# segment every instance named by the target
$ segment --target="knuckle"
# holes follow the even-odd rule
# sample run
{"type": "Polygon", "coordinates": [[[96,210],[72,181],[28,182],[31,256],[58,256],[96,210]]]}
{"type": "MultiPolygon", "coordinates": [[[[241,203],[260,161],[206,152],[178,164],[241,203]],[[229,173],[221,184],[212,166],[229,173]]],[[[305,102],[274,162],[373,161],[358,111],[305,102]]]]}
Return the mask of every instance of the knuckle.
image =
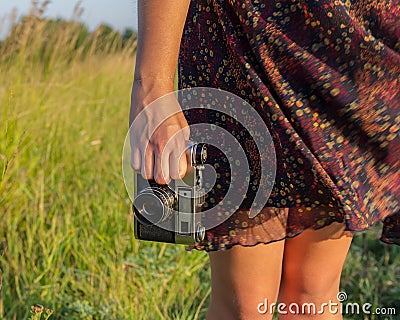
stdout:
{"type": "Polygon", "coordinates": [[[164,142],[160,142],[162,143],[158,143],[156,146],[156,149],[159,154],[162,154],[164,151],[165,153],[166,145],[164,142]]]}
{"type": "Polygon", "coordinates": [[[152,141],[148,140],[143,140],[142,142],[141,140],[140,146],[140,150],[141,148],[142,152],[146,153],[147,152],[153,148],[153,144],[152,141]]]}

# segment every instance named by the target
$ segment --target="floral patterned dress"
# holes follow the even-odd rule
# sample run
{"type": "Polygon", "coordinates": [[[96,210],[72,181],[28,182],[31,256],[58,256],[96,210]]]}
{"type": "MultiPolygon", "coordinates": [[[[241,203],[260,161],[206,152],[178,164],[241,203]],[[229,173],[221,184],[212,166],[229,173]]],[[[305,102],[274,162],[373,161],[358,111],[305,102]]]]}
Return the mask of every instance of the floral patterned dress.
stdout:
{"type": "MultiPolygon", "coordinates": [[[[308,228],[318,229],[335,222],[343,223],[348,231],[363,231],[379,223],[383,226],[380,241],[400,246],[400,1],[378,0],[317,1],[299,0],[192,0],[189,10],[182,39],[179,60],[179,88],[202,87],[219,88],[233,93],[245,100],[262,115],[273,139],[277,163],[275,183],[264,210],[253,219],[245,213],[249,206],[247,201],[226,221],[207,231],[205,240],[192,248],[209,251],[227,249],[235,245],[251,246],[296,236],[308,228]]],[[[224,127],[224,121],[212,114],[205,115],[193,112],[186,114],[189,124],[204,120],[224,127]]],[[[251,183],[252,187],[257,185],[257,169],[251,183]]],[[[211,150],[212,158],[220,157],[217,150],[211,150]]],[[[217,172],[224,172],[228,169],[218,165],[217,172]]]]}

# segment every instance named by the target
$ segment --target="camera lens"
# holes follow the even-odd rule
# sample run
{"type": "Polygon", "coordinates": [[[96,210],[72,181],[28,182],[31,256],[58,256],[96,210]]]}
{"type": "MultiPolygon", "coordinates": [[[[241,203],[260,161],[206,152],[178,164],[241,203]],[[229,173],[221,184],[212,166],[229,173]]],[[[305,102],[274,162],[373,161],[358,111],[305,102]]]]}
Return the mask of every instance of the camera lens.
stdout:
{"type": "Polygon", "coordinates": [[[156,224],[169,218],[172,212],[172,209],[175,202],[175,195],[173,191],[167,188],[163,189],[156,187],[149,187],[142,190],[137,196],[134,200],[134,204],[135,212],[138,216],[139,220],[141,216],[144,220],[143,223],[152,224],[156,224]]]}
{"type": "Polygon", "coordinates": [[[156,212],[158,212],[162,211],[162,204],[158,201],[153,201],[155,202],[148,203],[144,203],[142,209],[143,207],[143,214],[145,214],[147,216],[154,216],[156,212]]]}

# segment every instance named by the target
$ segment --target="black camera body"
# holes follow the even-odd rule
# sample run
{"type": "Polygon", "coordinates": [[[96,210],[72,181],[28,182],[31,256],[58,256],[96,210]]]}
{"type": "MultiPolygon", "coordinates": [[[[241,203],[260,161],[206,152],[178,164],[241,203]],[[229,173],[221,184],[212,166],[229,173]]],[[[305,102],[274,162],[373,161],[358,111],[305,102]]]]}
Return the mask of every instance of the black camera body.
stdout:
{"type": "Polygon", "coordinates": [[[201,221],[201,214],[205,199],[205,192],[203,186],[203,178],[202,173],[207,156],[207,152],[206,145],[201,143],[197,144],[188,141],[187,155],[190,160],[190,165],[185,176],[182,180],[173,180],[170,184],[166,185],[157,184],[154,180],[146,180],[139,174],[135,172],[134,198],[133,202],[134,222],[134,232],[135,238],[144,240],[171,243],[184,244],[196,244],[204,239],[206,230],[201,221]]]}

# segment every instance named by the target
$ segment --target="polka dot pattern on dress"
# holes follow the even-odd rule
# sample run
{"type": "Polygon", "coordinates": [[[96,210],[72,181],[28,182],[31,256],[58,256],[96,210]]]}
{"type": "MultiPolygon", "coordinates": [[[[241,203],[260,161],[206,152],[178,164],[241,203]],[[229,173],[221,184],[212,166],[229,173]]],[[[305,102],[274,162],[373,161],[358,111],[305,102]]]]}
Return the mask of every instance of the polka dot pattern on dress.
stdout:
{"type": "MultiPolygon", "coordinates": [[[[264,211],[251,220],[246,211],[251,200],[251,191],[237,212],[218,226],[208,231],[204,242],[189,248],[209,251],[228,249],[235,245],[248,246],[275,241],[294,236],[309,228],[319,229],[334,222],[344,223],[346,231],[363,231],[383,221],[381,240],[387,243],[400,245],[400,2],[396,0],[337,1],[321,0],[317,1],[211,0],[192,0],[183,33],[179,58],[179,87],[186,88],[203,86],[222,89],[234,93],[252,105],[263,118],[273,139],[276,152],[277,168],[275,183],[264,211]]],[[[186,114],[189,124],[204,121],[223,125],[222,117],[193,113],[186,114]]],[[[257,188],[257,160],[250,154],[254,168],[250,188],[257,188]]],[[[229,181],[229,171],[222,163],[215,170],[229,181]]],[[[223,198],[223,186],[211,198],[223,198]]],[[[238,139],[245,139],[239,134],[238,139]]]]}

